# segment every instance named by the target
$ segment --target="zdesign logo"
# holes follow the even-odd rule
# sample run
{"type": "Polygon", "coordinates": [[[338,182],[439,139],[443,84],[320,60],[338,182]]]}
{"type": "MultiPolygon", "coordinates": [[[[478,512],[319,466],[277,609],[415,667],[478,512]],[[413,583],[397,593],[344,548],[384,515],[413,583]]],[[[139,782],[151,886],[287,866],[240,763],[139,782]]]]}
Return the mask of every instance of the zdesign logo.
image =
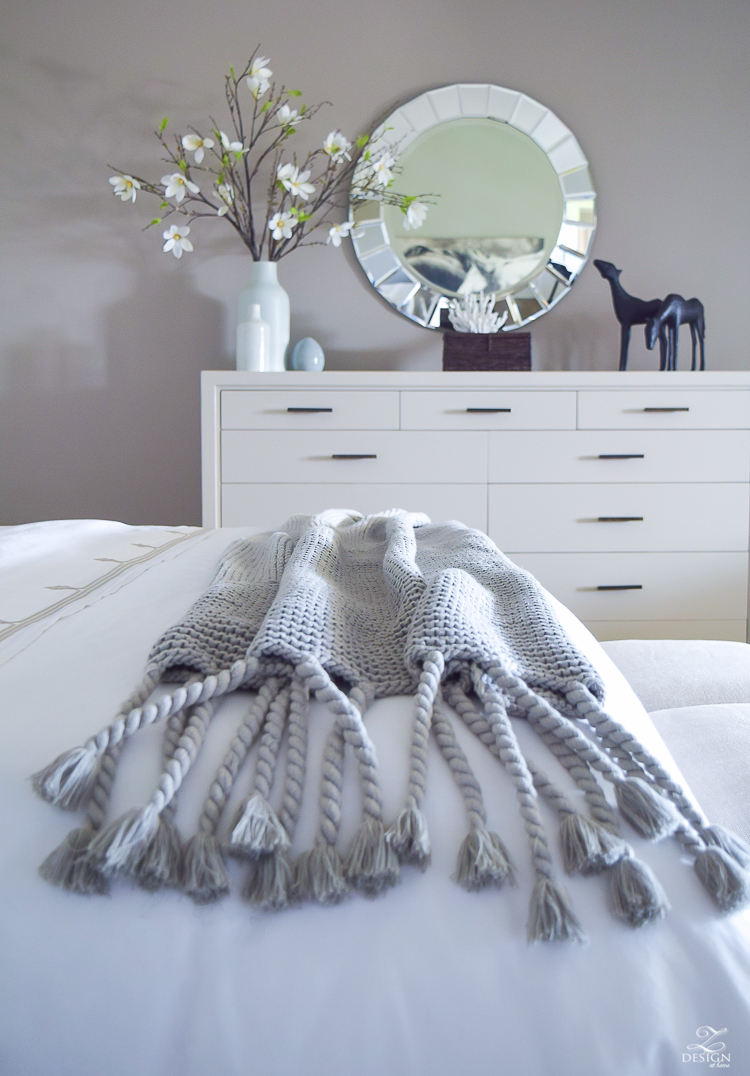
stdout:
{"type": "Polygon", "coordinates": [[[687,1046],[687,1052],[682,1054],[682,1061],[704,1063],[709,1068],[730,1068],[730,1054],[725,1051],[726,1043],[717,1040],[718,1036],[727,1032],[727,1028],[716,1030],[707,1025],[697,1028],[696,1035],[701,1041],[687,1046]]]}

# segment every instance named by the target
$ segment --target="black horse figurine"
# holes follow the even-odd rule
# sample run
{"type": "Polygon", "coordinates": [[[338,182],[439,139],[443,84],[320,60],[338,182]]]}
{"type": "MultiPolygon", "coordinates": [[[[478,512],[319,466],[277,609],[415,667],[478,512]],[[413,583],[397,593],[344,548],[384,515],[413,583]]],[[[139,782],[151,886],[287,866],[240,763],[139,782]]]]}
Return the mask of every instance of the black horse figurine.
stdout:
{"type": "MultiPolygon", "coordinates": [[[[593,263],[605,279],[609,280],[611,289],[615,314],[621,326],[620,371],[626,370],[627,365],[628,349],[632,325],[646,324],[647,320],[656,316],[661,306],[661,300],[657,299],[645,301],[629,295],[622,287],[619,281],[621,270],[617,269],[614,264],[596,258],[593,263]]],[[[660,341],[662,349],[662,362],[666,363],[666,336],[661,336],[660,341]]]]}
{"type": "Polygon", "coordinates": [[[700,349],[700,370],[705,370],[704,338],[705,334],[705,318],[703,305],[696,297],[688,300],[677,294],[671,293],[664,299],[655,315],[648,318],[645,324],[646,343],[649,350],[652,350],[658,335],[662,349],[665,336],[668,337],[667,356],[667,369],[676,371],[679,328],[680,324],[689,324],[691,333],[692,347],[692,370],[696,371],[697,345],[700,349]]]}

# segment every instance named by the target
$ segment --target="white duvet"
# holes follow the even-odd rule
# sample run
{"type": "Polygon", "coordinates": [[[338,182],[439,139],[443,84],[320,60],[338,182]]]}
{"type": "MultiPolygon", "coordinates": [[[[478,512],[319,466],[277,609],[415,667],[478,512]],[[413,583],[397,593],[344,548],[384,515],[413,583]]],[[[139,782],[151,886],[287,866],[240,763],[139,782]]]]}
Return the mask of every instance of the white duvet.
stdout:
{"type": "MultiPolygon", "coordinates": [[[[518,866],[519,888],[468,895],[450,880],[466,825],[460,798],[439,752],[432,750],[425,808],[433,845],[433,865],[424,875],[405,867],[401,885],[376,902],[355,898],[335,909],[306,906],[275,915],[254,911],[236,895],[243,870],[235,864],[235,893],[218,905],[199,908],[178,892],[147,894],[122,883],[113,884],[112,897],[87,899],[57,890],[37,878],[36,866],[77,821],[34,797],[28,775],[108,722],[138,681],[150,646],[207,587],[224,546],[250,529],[205,532],[186,528],[133,528],[100,520],[0,529],[0,1076],[441,1076],[670,1076],[713,1064],[698,1045],[711,1039],[721,1068],[750,1073],[750,912],[720,917],[672,840],[653,846],[627,835],[659,877],[673,906],[665,921],[637,932],[616,922],[607,910],[604,878],[565,879],[590,941],[586,946],[526,944],[525,923],[532,875],[513,788],[495,759],[460,725],[456,730],[484,788],[490,823],[504,838],[518,866]]],[[[381,761],[386,817],[394,814],[404,799],[411,716],[410,699],[378,701],[366,717],[381,761]]],[[[636,734],[674,773],[676,768],[640,703],[591,635],[568,611],[558,607],[566,628],[606,679],[608,711],[636,734]]],[[[210,779],[245,705],[240,694],[226,701],[180,794],[178,822],[186,836],[193,832],[210,779]]],[[[159,730],[149,729],[136,736],[124,752],[111,809],[117,813],[147,797],[158,773],[159,730]]],[[[311,766],[295,848],[310,846],[316,823],[318,770],[311,766]]],[[[523,748],[575,796],[575,791],[543,745],[520,726],[523,748]]],[[[331,716],[317,704],[312,710],[311,759],[318,759],[331,716]]],[[[358,814],[355,784],[345,790],[343,841],[351,835],[358,814]]],[[[250,766],[232,796],[239,803],[248,788],[250,766]]]]}

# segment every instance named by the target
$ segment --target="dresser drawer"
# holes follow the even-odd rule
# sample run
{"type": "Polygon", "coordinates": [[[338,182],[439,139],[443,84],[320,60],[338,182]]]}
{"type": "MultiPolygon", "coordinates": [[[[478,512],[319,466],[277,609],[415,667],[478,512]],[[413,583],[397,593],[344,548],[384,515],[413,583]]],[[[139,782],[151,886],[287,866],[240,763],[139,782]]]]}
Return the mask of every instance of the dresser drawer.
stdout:
{"type": "Polygon", "coordinates": [[[221,425],[223,429],[273,429],[296,430],[355,429],[370,430],[399,428],[399,392],[385,391],[267,390],[225,390],[221,394],[221,425]]]}
{"type": "Polygon", "coordinates": [[[222,466],[221,475],[223,482],[305,483],[432,483],[439,484],[487,482],[487,434],[482,432],[455,432],[451,434],[368,431],[291,432],[223,431],[221,441],[222,466]]]}
{"type": "Polygon", "coordinates": [[[749,487],[744,484],[654,484],[607,485],[493,485],[489,486],[488,525],[490,536],[503,551],[564,552],[746,550],[749,518],[749,487]]]}
{"type": "Polygon", "coordinates": [[[693,620],[744,620],[747,615],[747,554],[738,552],[715,552],[711,553],[606,553],[514,554],[511,559],[531,572],[539,582],[584,621],[693,620]],[[601,587],[637,587],[641,589],[613,590],[597,590],[601,587]]]}
{"type": "Polygon", "coordinates": [[[253,525],[271,529],[277,527],[292,514],[315,514],[328,507],[353,508],[365,514],[372,514],[390,508],[402,508],[408,511],[425,513],[435,522],[456,519],[475,529],[486,530],[486,486],[482,484],[442,485],[420,484],[295,484],[227,484],[222,487],[221,526],[253,525]]]}
{"type": "Polygon", "coordinates": [[[750,430],[692,430],[582,431],[493,432],[489,434],[489,482],[532,483],[546,482],[605,483],[662,482],[750,482],[750,430]]]}
{"type": "Polygon", "coordinates": [[[576,429],[576,400],[574,392],[534,391],[443,391],[401,391],[401,425],[402,429],[433,430],[576,429]]]}
{"type": "Polygon", "coordinates": [[[685,429],[689,428],[722,429],[750,427],[750,391],[743,389],[723,390],[674,390],[578,391],[578,429],[685,429]]]}

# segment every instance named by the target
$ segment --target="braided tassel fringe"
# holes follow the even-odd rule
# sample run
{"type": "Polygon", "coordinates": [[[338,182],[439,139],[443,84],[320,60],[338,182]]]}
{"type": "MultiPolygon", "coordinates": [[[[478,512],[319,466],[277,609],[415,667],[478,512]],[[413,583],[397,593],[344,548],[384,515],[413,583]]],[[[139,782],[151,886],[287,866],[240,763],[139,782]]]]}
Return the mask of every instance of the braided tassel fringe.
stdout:
{"type": "Polygon", "coordinates": [[[710,846],[703,849],[696,854],[694,865],[695,872],[706,890],[722,912],[729,913],[739,909],[750,900],[750,874],[740,866],[735,858],[718,846],[710,846]]]}
{"type": "Polygon", "coordinates": [[[345,861],[344,876],[350,886],[372,899],[379,896],[400,881],[399,860],[387,837],[384,825],[380,820],[368,815],[361,824],[355,836],[345,861]]]}
{"type": "Polygon", "coordinates": [[[98,761],[98,756],[95,746],[87,745],[83,747],[76,747],[60,755],[50,764],[33,775],[31,779],[34,790],[44,800],[65,810],[75,811],[85,804],[89,797],[95,780],[98,761]]]}
{"type": "Polygon", "coordinates": [[[618,861],[625,853],[625,846],[624,842],[576,811],[566,814],[561,820],[559,826],[559,835],[564,867],[568,874],[579,873],[585,875],[600,873],[618,861]]]}
{"type": "Polygon", "coordinates": [[[610,876],[610,897],[612,909],[617,918],[637,928],[659,920],[664,917],[670,906],[663,889],[648,866],[634,856],[629,848],[626,853],[612,866],[610,876]]]}
{"type": "Polygon", "coordinates": [[[289,906],[292,881],[292,868],[287,852],[281,848],[271,853],[260,856],[250,862],[247,880],[243,895],[248,901],[263,911],[281,911],[289,906]]]}
{"type": "Polygon", "coordinates": [[[344,875],[344,863],[335,846],[323,841],[310,850],[302,853],[295,862],[292,889],[292,896],[295,901],[311,901],[326,905],[337,905],[351,895],[352,890],[344,875]]]}
{"type": "Polygon", "coordinates": [[[567,892],[552,879],[538,874],[531,896],[527,926],[527,938],[530,943],[538,941],[573,941],[581,943],[587,940],[585,933],[572,908],[567,892]]]}
{"type": "Polygon", "coordinates": [[[414,865],[423,871],[429,866],[431,859],[431,849],[426,820],[422,811],[416,807],[406,807],[401,811],[388,829],[386,836],[388,841],[398,857],[400,863],[414,865]]]}
{"type": "Polygon", "coordinates": [[[464,839],[459,850],[454,880],[466,890],[472,892],[480,891],[487,888],[500,888],[507,883],[512,885],[516,884],[515,873],[512,861],[508,852],[498,835],[484,828],[472,830],[464,839]]]}
{"type": "Polygon", "coordinates": [[[720,825],[714,824],[704,828],[701,832],[707,844],[718,847],[737,862],[745,870],[750,869],[750,846],[735,834],[720,825]]]}
{"type": "Polygon", "coordinates": [[[654,788],[639,778],[628,778],[615,784],[615,795],[620,812],[640,835],[651,840],[659,840],[673,834],[682,821],[672,802],[662,795],[654,788]]]}
{"type": "Polygon", "coordinates": [[[182,869],[182,890],[199,905],[213,903],[229,894],[230,883],[220,843],[214,833],[201,831],[190,839],[185,846],[182,869]]]}
{"type": "Polygon", "coordinates": [[[173,821],[161,815],[154,837],[147,844],[142,855],[134,867],[134,876],[137,883],[143,889],[153,892],[168,887],[181,888],[183,851],[182,840],[173,821]]]}
{"type": "Polygon", "coordinates": [[[109,891],[109,883],[107,878],[87,856],[91,841],[96,831],[88,824],[69,832],[59,847],[48,856],[39,867],[38,873],[45,881],[69,891],[85,895],[107,895],[109,891]]]}
{"type": "Polygon", "coordinates": [[[239,811],[231,832],[227,852],[232,856],[250,859],[265,855],[269,855],[279,850],[285,850],[289,845],[289,839],[275,812],[261,793],[255,793],[250,797],[239,811]]]}

